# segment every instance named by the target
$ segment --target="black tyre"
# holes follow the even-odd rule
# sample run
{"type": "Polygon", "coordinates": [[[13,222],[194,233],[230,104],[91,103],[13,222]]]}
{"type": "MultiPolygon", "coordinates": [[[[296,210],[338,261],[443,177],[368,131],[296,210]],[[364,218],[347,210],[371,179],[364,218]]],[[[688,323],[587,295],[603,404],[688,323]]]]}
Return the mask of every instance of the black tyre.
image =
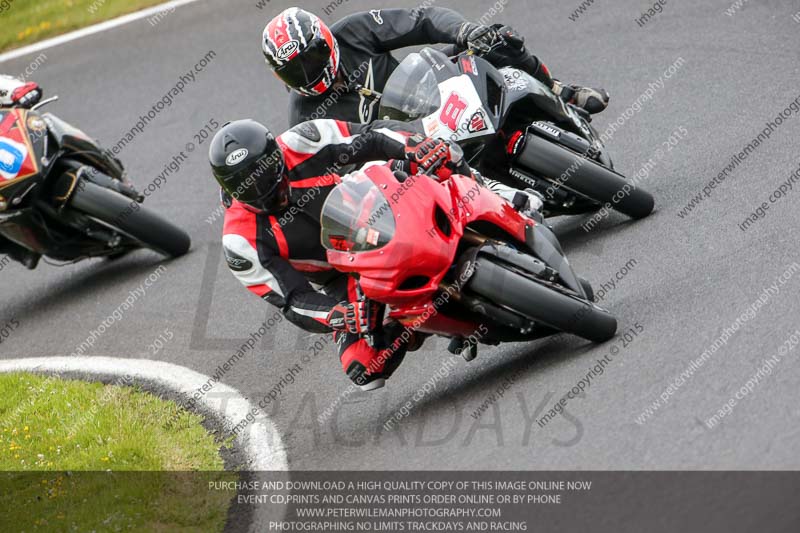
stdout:
{"type": "Polygon", "coordinates": [[[588,299],[593,302],[596,302],[594,290],[590,282],[583,278],[578,278],[579,281],[587,295],[588,299]]]}
{"type": "Polygon", "coordinates": [[[594,342],[604,342],[615,336],[617,328],[617,320],[607,312],[576,297],[563,293],[515,272],[508,270],[485,258],[478,258],[476,266],[476,270],[467,288],[483,297],[517,312],[537,322],[594,342]]]}
{"type": "Polygon", "coordinates": [[[120,194],[90,182],[84,181],[76,189],[70,201],[72,208],[96,219],[128,236],[145,247],[170,257],[178,257],[187,253],[191,244],[189,235],[161,217],[139,206],[135,208],[132,200],[120,194]]]}
{"type": "Polygon", "coordinates": [[[654,198],[650,193],[633,185],[621,176],[597,163],[565,148],[532,134],[527,136],[527,144],[518,159],[519,163],[538,174],[558,181],[563,176],[567,176],[562,187],[604,204],[608,203],[616,210],[635,219],[641,219],[651,214],[654,208],[654,198]]]}

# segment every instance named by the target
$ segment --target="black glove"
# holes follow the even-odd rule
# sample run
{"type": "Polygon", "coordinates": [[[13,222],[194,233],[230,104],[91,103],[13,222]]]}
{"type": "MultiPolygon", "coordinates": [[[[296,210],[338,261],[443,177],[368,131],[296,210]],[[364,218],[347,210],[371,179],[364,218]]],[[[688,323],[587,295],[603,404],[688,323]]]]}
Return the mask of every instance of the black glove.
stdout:
{"type": "Polygon", "coordinates": [[[379,316],[379,310],[378,305],[372,302],[362,300],[355,302],[349,302],[345,301],[338,304],[329,312],[327,319],[328,325],[334,330],[359,335],[364,335],[376,329],[379,316]]]}
{"type": "Polygon", "coordinates": [[[472,49],[482,53],[488,53],[493,46],[502,41],[500,34],[495,27],[469,23],[464,23],[461,28],[457,37],[456,44],[463,48],[472,49]]]}
{"type": "Polygon", "coordinates": [[[516,51],[520,51],[524,50],[525,38],[510,26],[502,26],[497,30],[500,38],[508,48],[516,51]]]}

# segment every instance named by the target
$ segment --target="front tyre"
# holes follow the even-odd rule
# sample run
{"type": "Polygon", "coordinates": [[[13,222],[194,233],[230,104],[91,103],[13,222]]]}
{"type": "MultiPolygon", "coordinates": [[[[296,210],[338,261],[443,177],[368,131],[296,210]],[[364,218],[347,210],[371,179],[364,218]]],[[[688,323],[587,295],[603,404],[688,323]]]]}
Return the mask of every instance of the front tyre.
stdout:
{"type": "Polygon", "coordinates": [[[654,198],[650,193],[635,186],[625,179],[594,161],[583,157],[576,153],[533,134],[529,134],[525,146],[517,160],[523,166],[558,183],[563,180],[562,187],[603,204],[608,203],[616,210],[634,219],[644,218],[651,214],[654,208],[654,198]]]}
{"type": "Polygon", "coordinates": [[[141,207],[130,199],[116,192],[84,180],[76,189],[70,201],[72,208],[96,219],[102,223],[123,233],[145,247],[169,257],[178,257],[187,253],[191,244],[189,235],[161,217],[141,207]],[[134,204],[139,207],[132,210],[134,204]]]}
{"type": "Polygon", "coordinates": [[[474,276],[469,281],[468,288],[479,295],[516,312],[536,322],[564,332],[570,333],[594,342],[604,342],[614,337],[617,329],[617,320],[607,312],[575,296],[565,294],[516,272],[507,269],[485,258],[479,258],[476,263],[474,276]]]}

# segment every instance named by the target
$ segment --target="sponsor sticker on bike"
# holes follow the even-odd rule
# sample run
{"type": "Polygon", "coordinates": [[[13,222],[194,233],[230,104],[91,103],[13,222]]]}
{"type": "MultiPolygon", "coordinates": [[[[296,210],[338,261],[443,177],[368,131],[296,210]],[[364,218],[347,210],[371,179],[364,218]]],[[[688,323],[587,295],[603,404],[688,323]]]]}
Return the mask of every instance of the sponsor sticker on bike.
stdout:
{"type": "Polygon", "coordinates": [[[494,127],[489,119],[489,115],[484,108],[482,100],[473,83],[473,78],[466,74],[448,79],[439,84],[439,91],[442,104],[437,111],[422,119],[425,135],[450,141],[460,141],[476,137],[495,133],[494,127]]]}
{"type": "Polygon", "coordinates": [[[469,103],[460,96],[457,92],[453,92],[445,103],[440,114],[440,121],[446,126],[453,131],[457,131],[460,120],[464,114],[469,105],[469,103]]]}
{"type": "Polygon", "coordinates": [[[488,126],[485,113],[483,110],[479,110],[473,114],[468,124],[467,128],[470,133],[477,133],[485,131],[488,129],[488,126]]]}
{"type": "Polygon", "coordinates": [[[508,90],[514,92],[521,92],[527,90],[528,86],[527,82],[523,77],[523,72],[515,69],[504,70],[502,71],[505,84],[508,90]]]}
{"type": "Polygon", "coordinates": [[[8,138],[0,138],[0,178],[10,181],[18,177],[28,154],[27,148],[24,144],[16,142],[8,138]]]}
{"type": "Polygon", "coordinates": [[[374,229],[369,229],[366,240],[367,242],[368,243],[374,246],[377,246],[379,241],[380,233],[380,232],[374,229]]]}
{"type": "Polygon", "coordinates": [[[545,123],[540,122],[536,122],[532,124],[536,129],[549,135],[557,139],[560,138],[561,132],[557,129],[545,123]]]}
{"type": "Polygon", "coordinates": [[[47,125],[41,117],[36,116],[32,116],[28,118],[27,124],[29,129],[33,132],[37,133],[42,131],[46,129],[47,125]]]}
{"type": "Polygon", "coordinates": [[[478,75],[477,63],[474,56],[466,56],[461,58],[462,71],[466,74],[478,75]]]}

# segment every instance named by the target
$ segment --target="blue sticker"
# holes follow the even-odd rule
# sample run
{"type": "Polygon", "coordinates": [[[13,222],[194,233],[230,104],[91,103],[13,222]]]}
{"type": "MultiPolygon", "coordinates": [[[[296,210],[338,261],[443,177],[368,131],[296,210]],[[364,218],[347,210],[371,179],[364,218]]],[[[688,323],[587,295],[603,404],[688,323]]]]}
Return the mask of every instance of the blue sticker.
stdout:
{"type": "Polygon", "coordinates": [[[13,176],[16,176],[20,171],[25,159],[25,155],[21,150],[5,141],[0,140],[0,171],[4,172],[13,176]]]}

